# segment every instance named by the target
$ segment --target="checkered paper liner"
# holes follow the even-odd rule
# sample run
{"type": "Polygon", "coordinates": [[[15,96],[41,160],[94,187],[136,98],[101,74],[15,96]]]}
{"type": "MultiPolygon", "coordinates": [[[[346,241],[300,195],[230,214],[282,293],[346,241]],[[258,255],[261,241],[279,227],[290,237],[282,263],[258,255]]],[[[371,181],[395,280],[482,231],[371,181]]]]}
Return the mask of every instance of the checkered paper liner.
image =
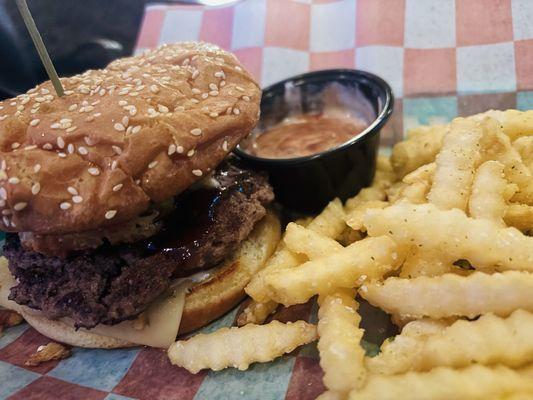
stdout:
{"type": "MultiPolygon", "coordinates": [[[[355,68],[370,71],[386,79],[394,90],[396,99],[394,115],[382,132],[382,145],[389,146],[401,139],[408,128],[421,124],[446,122],[458,115],[470,115],[491,108],[533,109],[533,0],[244,0],[235,5],[215,8],[195,6],[161,5],[149,6],[146,10],[137,45],[137,53],[164,43],[188,40],[201,40],[215,43],[235,53],[263,86],[299,73],[327,68],[355,68]]],[[[323,389],[315,344],[308,345],[271,363],[253,365],[248,371],[228,370],[193,375],[170,364],[163,350],[142,348],[119,350],[98,350],[74,349],[70,358],[33,367],[23,365],[29,355],[48,340],[26,325],[8,329],[0,339],[0,399],[210,399],[314,399],[323,389]]],[[[285,309],[277,317],[283,321],[301,319],[315,321],[317,307],[310,303],[285,309]]],[[[208,332],[233,323],[238,310],[234,310],[201,331],[208,332]]]]}

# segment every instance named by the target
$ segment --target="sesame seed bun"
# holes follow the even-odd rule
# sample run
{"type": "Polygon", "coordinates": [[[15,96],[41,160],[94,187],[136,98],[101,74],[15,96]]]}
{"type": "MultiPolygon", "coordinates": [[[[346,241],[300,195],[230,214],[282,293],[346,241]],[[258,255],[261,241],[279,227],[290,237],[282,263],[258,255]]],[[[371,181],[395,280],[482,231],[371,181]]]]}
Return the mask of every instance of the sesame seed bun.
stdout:
{"type": "Polygon", "coordinates": [[[132,219],[147,209],[150,202],[162,202],[181,192],[218,165],[257,122],[261,92],[258,86],[233,55],[213,45],[201,43],[182,43],[160,47],[139,56],[115,60],[106,69],[92,71],[62,80],[66,95],[58,99],[49,81],[16,98],[0,102],[0,229],[13,232],[32,232],[44,234],[60,234],[85,231],[115,224],[132,219]]]}

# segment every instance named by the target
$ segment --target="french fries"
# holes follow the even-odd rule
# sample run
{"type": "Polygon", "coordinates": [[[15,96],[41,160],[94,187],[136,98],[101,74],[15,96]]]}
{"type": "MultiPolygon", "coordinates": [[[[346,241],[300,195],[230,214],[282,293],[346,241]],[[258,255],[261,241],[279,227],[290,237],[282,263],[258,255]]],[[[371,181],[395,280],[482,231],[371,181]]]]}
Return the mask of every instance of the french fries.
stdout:
{"type": "Polygon", "coordinates": [[[367,211],[364,220],[369,235],[374,236],[388,235],[402,245],[412,245],[427,250],[438,251],[442,257],[446,257],[452,263],[460,259],[467,259],[475,269],[520,270],[533,271],[533,237],[526,236],[514,228],[502,228],[493,222],[486,220],[480,220],[469,218],[462,212],[456,209],[447,211],[438,210],[435,206],[430,204],[414,205],[406,203],[399,203],[381,210],[373,209],[367,211]]]}
{"type": "MultiPolygon", "coordinates": [[[[305,258],[290,251],[283,243],[278,248],[278,249],[267,263],[265,267],[255,275],[245,289],[246,293],[257,302],[266,302],[270,300],[268,288],[265,286],[264,278],[269,274],[291,268],[304,262],[305,258]]],[[[337,199],[328,204],[328,206],[314,219],[309,224],[306,228],[328,237],[334,238],[340,235],[343,231],[345,227],[345,219],[343,207],[340,201],[337,199]]]]}
{"type": "Polygon", "coordinates": [[[366,379],[366,370],[364,364],[365,351],[360,345],[364,330],[358,327],[361,319],[357,312],[358,304],[354,299],[356,291],[350,290],[340,290],[336,292],[319,298],[320,307],[318,313],[319,322],[317,328],[319,336],[318,349],[320,353],[320,364],[324,372],[324,384],[328,389],[339,392],[346,392],[364,386],[366,379]]]}
{"type": "Polygon", "coordinates": [[[427,251],[418,249],[414,249],[412,253],[405,260],[401,268],[400,277],[405,278],[412,278],[420,276],[438,276],[447,273],[457,271],[457,267],[452,264],[444,257],[434,251],[427,251]]]}
{"type": "Polygon", "coordinates": [[[310,229],[302,227],[294,223],[289,223],[286,229],[286,233],[283,239],[288,249],[296,253],[303,254],[307,256],[311,260],[329,255],[330,254],[343,249],[343,246],[333,239],[315,232],[310,229]]]}
{"type": "Polygon", "coordinates": [[[507,208],[504,217],[505,223],[510,226],[512,226],[522,231],[527,232],[533,230],[533,206],[522,204],[510,204],[507,208]]]}
{"type": "Polygon", "coordinates": [[[431,126],[418,127],[408,132],[408,139],[398,143],[393,148],[391,158],[391,164],[399,180],[409,173],[426,164],[433,162],[437,154],[441,148],[443,138],[448,128],[447,124],[431,126]]]}
{"type": "Polygon", "coordinates": [[[404,258],[400,249],[391,238],[384,237],[367,238],[357,242],[335,253],[325,257],[307,262],[295,268],[289,270],[277,271],[265,277],[265,281],[270,291],[272,299],[285,305],[299,304],[303,303],[316,294],[326,294],[334,292],[338,288],[350,288],[357,287],[365,280],[382,278],[386,273],[398,268],[404,258]]]}
{"type": "Polygon", "coordinates": [[[436,158],[436,169],[433,178],[433,184],[428,195],[429,202],[444,210],[455,208],[462,210],[466,208],[471,189],[473,174],[481,159],[480,146],[480,141],[483,135],[483,129],[481,124],[465,118],[456,118],[451,123],[449,132],[444,136],[441,149],[436,158]]]}
{"type": "Polygon", "coordinates": [[[377,374],[391,375],[406,372],[411,369],[412,361],[421,343],[425,343],[428,337],[434,336],[447,328],[451,323],[445,320],[421,319],[409,322],[404,325],[400,334],[385,341],[382,345],[379,354],[374,357],[366,357],[365,362],[367,369],[370,373],[377,374]]]}
{"type": "Polygon", "coordinates": [[[517,309],[522,309],[533,312],[533,274],[527,272],[513,271],[509,271],[501,273],[487,274],[480,272],[475,272],[467,276],[448,274],[436,277],[427,277],[423,276],[412,279],[405,279],[393,277],[387,279],[382,283],[374,282],[363,285],[359,291],[360,295],[372,304],[389,313],[418,318],[428,317],[436,319],[457,316],[463,316],[471,318],[487,313],[493,313],[500,316],[507,316],[517,309]]]}
{"type": "Polygon", "coordinates": [[[279,304],[273,301],[267,301],[262,303],[256,301],[252,299],[248,305],[244,308],[238,317],[236,323],[240,327],[249,324],[261,324],[267,319],[269,315],[273,314],[277,309],[279,304]]]}
{"type": "Polygon", "coordinates": [[[168,354],[174,362],[194,372],[204,368],[220,369],[229,366],[245,369],[250,363],[269,360],[316,338],[315,327],[300,320],[298,328],[276,322],[258,327],[279,304],[303,304],[318,294],[318,347],[326,391],[317,398],[324,400],[366,399],[461,400],[514,400],[533,399],[533,239],[533,229],[533,112],[491,110],[474,116],[454,119],[450,124],[416,128],[408,133],[410,138],[394,146],[390,159],[379,157],[374,182],[342,205],[338,200],[333,201],[316,217],[289,224],[277,251],[245,290],[253,299],[236,322],[241,328],[225,328],[214,334],[197,336],[172,346],[168,354]],[[391,315],[391,320],[402,332],[382,343],[380,354],[367,358],[360,342],[364,332],[354,295],[356,291],[368,302],[391,315]]]}
{"type": "Polygon", "coordinates": [[[412,335],[413,327],[419,323],[417,320],[406,325],[402,331],[401,335],[396,336],[393,341],[388,341],[382,346],[381,353],[375,357],[367,359],[367,366],[371,372],[385,374],[397,374],[409,371],[425,371],[442,366],[458,368],[474,364],[489,365],[500,364],[512,367],[519,367],[533,362],[533,315],[523,310],[517,310],[507,318],[501,318],[489,313],[474,321],[459,320],[448,326],[444,323],[432,332],[421,335],[412,335]],[[461,342],[461,346],[456,345],[461,342]]]}
{"type": "Polygon", "coordinates": [[[487,161],[480,165],[475,175],[468,207],[470,216],[474,218],[491,220],[500,226],[505,227],[503,218],[505,214],[507,206],[507,202],[512,196],[517,189],[513,186],[509,185],[504,175],[504,165],[497,161],[487,161]]]}
{"type": "Polygon", "coordinates": [[[428,372],[411,372],[401,375],[390,376],[374,375],[370,376],[367,384],[363,389],[351,391],[349,400],[367,400],[371,399],[388,400],[408,399],[413,400],[477,400],[498,399],[516,392],[522,392],[533,393],[533,380],[528,373],[513,370],[505,366],[488,367],[476,365],[459,370],[442,367],[434,369],[428,372]]]}
{"type": "Polygon", "coordinates": [[[533,136],[525,136],[519,138],[512,143],[514,149],[518,152],[524,163],[529,169],[533,174],[533,136]]]}
{"type": "Polygon", "coordinates": [[[168,356],[172,364],[180,366],[192,373],[196,373],[207,368],[216,371],[229,367],[234,367],[240,370],[246,370],[250,364],[257,362],[267,362],[293,350],[298,347],[316,340],[316,327],[303,321],[284,324],[278,321],[273,321],[265,325],[255,325],[251,324],[238,328],[222,328],[215,332],[208,334],[198,334],[187,340],[174,342],[168,350],[168,356]]]}

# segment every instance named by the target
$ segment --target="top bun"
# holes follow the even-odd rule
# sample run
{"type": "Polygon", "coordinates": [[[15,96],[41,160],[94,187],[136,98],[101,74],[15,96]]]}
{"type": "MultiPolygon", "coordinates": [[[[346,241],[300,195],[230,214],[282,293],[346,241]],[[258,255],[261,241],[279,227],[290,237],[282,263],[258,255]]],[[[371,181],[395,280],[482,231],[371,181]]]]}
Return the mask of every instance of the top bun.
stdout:
{"type": "Polygon", "coordinates": [[[211,44],[189,42],[163,46],[139,56],[116,60],[103,70],[91,70],[79,75],[61,79],[66,95],[59,98],[48,81],[13,99],[0,102],[0,229],[15,232],[29,231],[44,234],[61,234],[95,229],[134,218],[147,209],[150,201],[161,202],[181,192],[217,166],[236,145],[256,124],[259,112],[260,92],[258,85],[233,55],[211,44]]]}

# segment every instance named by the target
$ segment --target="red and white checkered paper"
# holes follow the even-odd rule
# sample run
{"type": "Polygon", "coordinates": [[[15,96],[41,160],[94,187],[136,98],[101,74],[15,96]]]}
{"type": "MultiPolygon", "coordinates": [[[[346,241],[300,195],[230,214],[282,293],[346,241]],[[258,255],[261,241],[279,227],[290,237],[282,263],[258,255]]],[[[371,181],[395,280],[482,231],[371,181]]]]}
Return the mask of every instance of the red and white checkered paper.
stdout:
{"type": "MultiPolygon", "coordinates": [[[[150,6],[146,11],[137,46],[138,52],[166,43],[187,40],[211,41],[235,53],[263,86],[293,75],[313,70],[333,68],[358,68],[378,74],[389,82],[396,96],[395,112],[392,119],[382,133],[382,144],[387,146],[402,138],[405,130],[413,125],[449,120],[457,115],[468,115],[490,108],[533,109],[533,0],[243,0],[234,5],[216,8],[170,5],[150,6]]],[[[49,341],[24,324],[8,330],[0,340],[0,398],[21,399],[255,399],[314,399],[323,389],[315,345],[309,345],[272,363],[254,365],[248,372],[229,370],[192,375],[181,369],[170,365],[163,350],[141,348],[122,350],[93,350],[75,349],[71,358],[29,368],[23,363],[38,346],[49,341]]],[[[282,311],[278,316],[281,320],[314,319],[313,304],[307,304],[282,311]]],[[[234,323],[235,310],[202,331],[206,332],[234,323]]]]}

